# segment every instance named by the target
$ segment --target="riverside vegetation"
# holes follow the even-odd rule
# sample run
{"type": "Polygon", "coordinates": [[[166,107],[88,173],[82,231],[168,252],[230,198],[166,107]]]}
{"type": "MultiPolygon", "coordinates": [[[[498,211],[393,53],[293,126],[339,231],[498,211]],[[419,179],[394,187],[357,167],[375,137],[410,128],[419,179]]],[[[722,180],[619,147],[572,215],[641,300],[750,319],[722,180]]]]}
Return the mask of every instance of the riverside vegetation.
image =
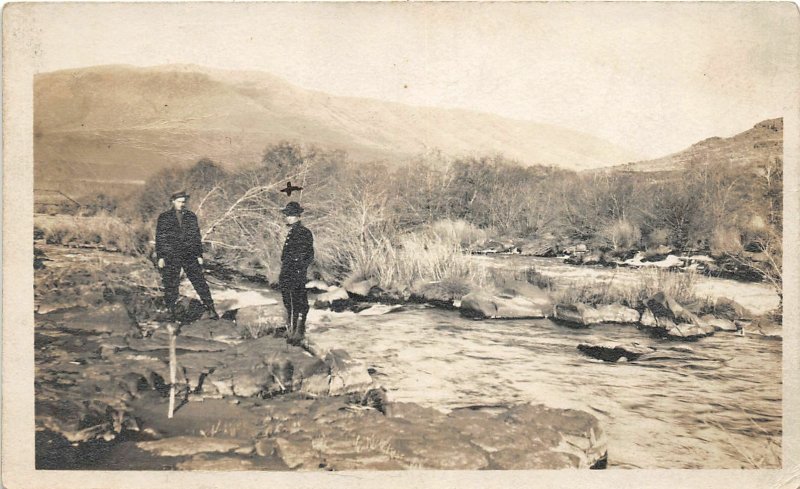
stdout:
{"type": "MultiPolygon", "coordinates": [[[[470,253],[495,248],[498,241],[530,255],[599,254],[606,263],[624,262],[638,253],[658,259],[668,252],[710,255],[733,275],[765,282],[781,293],[781,166],[779,160],[744,170],[703,164],[678,175],[668,172],[654,176],[622,172],[575,173],[547,167],[524,168],[500,156],[452,159],[435,152],[399,167],[354,164],[343,154],[285,142],[266,149],[261,163],[234,173],[207,159],[188,168],[164,170],[136,193],[123,197],[95,196],[75,215],[35,216],[37,287],[37,444],[38,466],[69,469],[95,446],[116,439],[152,454],[138,465],[121,456],[120,468],[248,469],[449,468],[545,468],[605,466],[606,437],[596,419],[582,413],[511,407],[499,412],[459,412],[446,416],[400,403],[390,410],[362,367],[341,352],[289,350],[270,336],[280,322],[279,307],[231,308],[219,325],[199,323],[181,341],[186,403],[191,395],[209,401],[202,410],[191,402],[186,409],[210,426],[174,428],[151,411],[164,390],[166,336],[156,327],[160,312],[157,276],[146,260],[151,258],[154,221],[172,190],[184,187],[192,195],[191,206],[200,219],[211,274],[227,282],[243,277],[264,285],[276,282],[284,230],[279,212],[286,200],[279,192],[287,180],[303,187],[304,222],[315,232],[317,257],[310,273],[319,292],[316,306],[359,311],[365,307],[354,301],[398,303],[427,302],[480,318],[551,318],[580,328],[603,323],[632,324],[658,338],[695,340],[719,330],[744,331],[766,337],[780,337],[780,309],[761,318],[728,299],[709,300],[694,293],[695,274],[658,269],[637,271],[635,281],[569,283],[535,268],[507,271],[486,265],[470,253]],[[544,413],[556,428],[540,446],[499,446],[480,425],[511,423],[537,430],[537,437],[549,428],[529,424],[544,413]],[[421,452],[417,443],[433,425],[444,427],[436,447],[455,447],[447,456],[421,452]],[[112,268],[85,249],[66,257],[58,244],[115,251],[112,268]],[[311,423],[297,431],[286,427],[297,415],[330,424],[325,430],[311,423]],[[420,420],[407,438],[393,438],[410,418],[420,420]],[[240,418],[251,425],[229,430],[218,424],[240,418]],[[86,406],[91,389],[108,393],[86,406]],[[157,429],[145,432],[140,425],[143,417],[157,429]],[[563,452],[564,439],[581,449],[563,452]],[[208,442],[221,431],[228,442],[208,442]],[[61,332],[83,332],[76,341],[61,332]],[[333,378],[352,380],[333,388],[333,378]],[[76,383],[75,374],[93,379],[76,383]],[[122,382],[112,373],[126,371],[122,382]],[[74,454],[69,443],[82,444],[74,454]],[[221,402],[231,396],[240,404],[221,402]]],[[[663,356],[655,347],[623,343],[577,345],[584,354],[608,362],[645,361],[663,356]]],[[[767,458],[749,462],[750,466],[775,466],[779,434],[769,433],[767,458]]],[[[526,432],[512,443],[529,443],[533,436],[526,432]]],[[[103,463],[114,464],[114,456],[103,456],[103,463]]]]}
{"type": "Polygon", "coordinates": [[[288,179],[304,187],[304,220],[315,232],[318,255],[310,274],[327,282],[370,280],[377,286],[400,297],[430,294],[430,287],[441,297],[458,298],[471,288],[485,286],[489,276],[463,253],[487,248],[493,240],[517,244],[509,247],[532,255],[553,256],[581,246],[605,262],[630,258],[639,251],[646,258],[658,259],[669,253],[705,253],[717,259],[713,272],[766,281],[782,294],[782,160],[773,158],[744,168],[717,163],[696,163],[679,172],[639,173],[620,171],[574,172],[539,166],[523,167],[501,156],[450,158],[434,152],[400,166],[354,164],[344,154],[285,142],[267,148],[260,163],[232,173],[206,158],[190,168],[165,170],[148,181],[140,191],[126,197],[93,196],[83,212],[93,219],[72,218],[37,225],[35,232],[51,243],[99,244],[130,253],[149,255],[154,219],[166,204],[163,197],[176,188],[185,188],[193,195],[192,204],[203,226],[203,239],[215,262],[275,282],[283,230],[279,212],[285,196],[278,191],[288,179]]]}

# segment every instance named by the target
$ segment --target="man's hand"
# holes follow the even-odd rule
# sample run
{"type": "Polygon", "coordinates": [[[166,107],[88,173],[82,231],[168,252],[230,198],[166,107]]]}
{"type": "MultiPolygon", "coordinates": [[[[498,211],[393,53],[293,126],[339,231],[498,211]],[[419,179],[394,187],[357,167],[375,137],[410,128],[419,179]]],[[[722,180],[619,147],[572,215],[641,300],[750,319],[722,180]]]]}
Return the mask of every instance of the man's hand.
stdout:
{"type": "Polygon", "coordinates": [[[204,262],[203,263],[203,258],[201,257],[199,257],[197,258],[198,264],[202,266],[204,262]]]}
{"type": "Polygon", "coordinates": [[[164,268],[165,264],[165,260],[163,258],[159,258],[157,264],[158,268],[164,268]]]}

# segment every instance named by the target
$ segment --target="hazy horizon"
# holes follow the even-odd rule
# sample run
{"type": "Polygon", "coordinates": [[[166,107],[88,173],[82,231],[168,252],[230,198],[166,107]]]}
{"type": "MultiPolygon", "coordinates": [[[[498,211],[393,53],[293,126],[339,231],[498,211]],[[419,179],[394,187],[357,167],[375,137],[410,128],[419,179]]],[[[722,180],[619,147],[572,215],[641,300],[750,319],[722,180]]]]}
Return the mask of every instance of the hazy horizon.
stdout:
{"type": "Polygon", "coordinates": [[[192,64],[214,69],[267,72],[299,87],[339,96],[375,99],[413,106],[462,109],[566,128],[596,136],[649,159],[665,156],[712,136],[730,137],[763,120],[786,116],[797,81],[798,13],[792,4],[696,3],[587,4],[477,3],[459,4],[413,3],[333,3],[223,4],[92,4],[34,5],[35,19],[42,29],[36,64],[39,73],[92,66],[116,64],[150,67],[173,64],[192,64]]]}
{"type": "MultiPolygon", "coordinates": [[[[276,77],[287,83],[302,89],[333,95],[320,89],[302,87],[272,73],[260,70],[244,69],[238,70],[200,65],[193,63],[172,63],[170,64],[148,65],[120,64],[111,64],[83,66],[64,68],[52,71],[37,73],[37,76],[66,71],[94,69],[108,67],[127,67],[137,69],[164,69],[172,67],[194,67],[200,70],[224,71],[231,73],[258,73],[276,77]]],[[[692,145],[709,138],[715,137],[728,138],[741,133],[751,128],[756,124],[768,119],[782,119],[785,114],[776,114],[757,121],[743,122],[740,128],[734,130],[730,133],[722,134],[716,133],[703,136],[681,148],[671,152],[653,156],[642,156],[641,161],[656,159],[680,152],[692,145]]],[[[435,108],[463,110],[506,118],[506,119],[543,124],[549,123],[535,120],[507,117],[497,113],[469,108],[415,105],[393,100],[347,95],[349,97],[392,103],[396,103],[410,107],[435,108]]],[[[590,136],[597,136],[589,131],[551,124],[555,127],[563,127],[570,130],[584,133],[590,136]]],[[[635,153],[631,148],[620,145],[620,148],[635,153]]],[[[637,162],[633,160],[628,163],[637,162]]]]}

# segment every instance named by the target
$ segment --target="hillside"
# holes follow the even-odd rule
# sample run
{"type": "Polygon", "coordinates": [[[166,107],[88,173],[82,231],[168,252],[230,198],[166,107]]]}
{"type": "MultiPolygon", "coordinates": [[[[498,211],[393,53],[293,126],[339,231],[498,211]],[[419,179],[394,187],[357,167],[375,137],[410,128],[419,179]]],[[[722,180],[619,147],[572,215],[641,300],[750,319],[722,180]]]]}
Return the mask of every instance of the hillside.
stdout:
{"type": "Polygon", "coordinates": [[[139,183],[165,166],[190,164],[206,156],[228,167],[257,162],[266,146],[285,139],[345,151],[356,161],[401,161],[434,148],[453,155],[500,152],[527,165],[543,164],[575,169],[597,168],[634,160],[632,153],[590,135],[557,127],[462,110],[415,107],[375,100],[332,96],[324,93],[301,89],[267,73],[214,70],[191,65],[173,65],[150,68],[107,66],[61,71],[37,75],[34,84],[34,152],[36,186],[61,187],[78,182],[139,183]]]}
{"type": "Polygon", "coordinates": [[[615,167],[614,170],[642,172],[661,172],[682,170],[698,164],[725,163],[735,166],[749,167],[762,164],[775,158],[782,158],[783,150],[783,118],[764,120],[752,128],[729,138],[713,137],[699,142],[682,151],[660,158],[652,160],[635,162],[615,167]]]}

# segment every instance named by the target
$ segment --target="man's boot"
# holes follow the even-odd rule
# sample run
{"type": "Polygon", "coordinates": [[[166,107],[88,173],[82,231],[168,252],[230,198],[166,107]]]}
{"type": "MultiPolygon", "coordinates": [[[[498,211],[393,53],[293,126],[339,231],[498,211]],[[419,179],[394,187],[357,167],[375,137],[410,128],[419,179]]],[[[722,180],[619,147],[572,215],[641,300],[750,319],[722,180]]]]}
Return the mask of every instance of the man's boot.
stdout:
{"type": "Polygon", "coordinates": [[[215,309],[214,303],[210,303],[206,305],[206,309],[207,309],[209,315],[209,319],[214,320],[219,320],[219,316],[215,309]]]}
{"type": "Polygon", "coordinates": [[[306,319],[306,314],[300,313],[298,316],[294,333],[288,342],[293,345],[298,346],[302,343],[305,335],[306,319]]]}

